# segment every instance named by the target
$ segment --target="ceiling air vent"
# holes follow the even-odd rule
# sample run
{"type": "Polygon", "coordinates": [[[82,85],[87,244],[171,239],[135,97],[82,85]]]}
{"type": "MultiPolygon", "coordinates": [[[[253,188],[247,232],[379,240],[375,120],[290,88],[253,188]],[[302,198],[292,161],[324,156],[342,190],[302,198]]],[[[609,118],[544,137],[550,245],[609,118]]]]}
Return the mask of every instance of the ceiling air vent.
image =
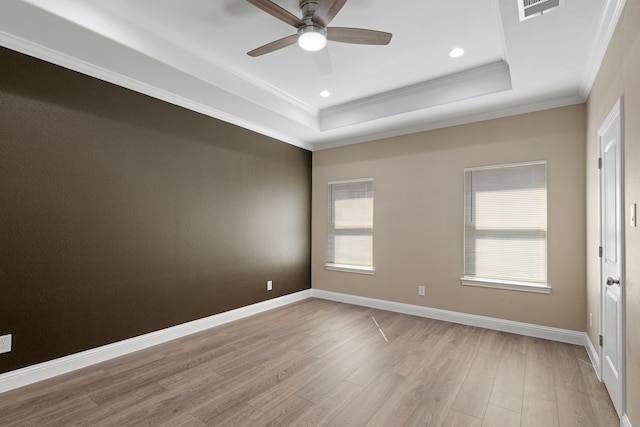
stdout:
{"type": "Polygon", "coordinates": [[[563,0],[518,0],[520,20],[521,21],[537,16],[541,15],[546,12],[559,6],[560,6],[563,0]]]}

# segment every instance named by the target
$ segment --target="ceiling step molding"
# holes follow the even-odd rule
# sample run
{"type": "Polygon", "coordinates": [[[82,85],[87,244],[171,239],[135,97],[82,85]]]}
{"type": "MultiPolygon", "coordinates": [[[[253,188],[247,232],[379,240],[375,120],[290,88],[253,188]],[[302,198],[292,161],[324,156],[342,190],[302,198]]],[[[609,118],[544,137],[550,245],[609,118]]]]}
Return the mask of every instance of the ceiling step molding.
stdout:
{"type": "Polygon", "coordinates": [[[408,86],[355,101],[324,109],[320,113],[319,123],[321,131],[329,130],[391,116],[476,97],[507,90],[512,88],[509,65],[503,61],[497,61],[489,64],[408,86]]]}

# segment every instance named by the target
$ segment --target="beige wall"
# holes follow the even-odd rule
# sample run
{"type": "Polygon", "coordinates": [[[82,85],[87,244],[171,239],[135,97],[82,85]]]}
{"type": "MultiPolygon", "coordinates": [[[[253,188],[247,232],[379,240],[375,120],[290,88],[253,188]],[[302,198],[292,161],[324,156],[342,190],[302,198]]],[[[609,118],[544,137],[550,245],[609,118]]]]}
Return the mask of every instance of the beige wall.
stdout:
{"type": "Polygon", "coordinates": [[[580,331],[586,328],[585,261],[585,104],[409,135],[317,152],[313,153],[312,250],[312,288],[430,307],[580,331]],[[467,167],[538,160],[548,160],[548,257],[548,280],[553,288],[550,295],[462,286],[459,280],[463,272],[463,169],[467,167]],[[374,276],[325,270],[327,217],[327,181],[363,177],[374,177],[374,261],[376,272],[374,276]],[[426,297],[417,296],[417,285],[426,285],[426,297]]]}
{"type": "MultiPolygon", "coordinates": [[[[597,132],[603,121],[619,97],[624,96],[623,114],[625,161],[625,192],[626,286],[625,290],[626,308],[626,410],[630,423],[637,427],[640,423],[640,228],[630,228],[629,223],[630,215],[629,208],[632,203],[640,203],[640,21],[640,0],[627,0],[626,5],[598,74],[587,104],[587,282],[588,312],[594,312],[594,317],[598,317],[599,309],[598,274],[598,259],[596,249],[599,243],[598,208],[598,174],[593,165],[597,156],[597,132]]],[[[593,343],[597,343],[598,327],[599,323],[594,320],[594,326],[588,332],[593,343]]]]}

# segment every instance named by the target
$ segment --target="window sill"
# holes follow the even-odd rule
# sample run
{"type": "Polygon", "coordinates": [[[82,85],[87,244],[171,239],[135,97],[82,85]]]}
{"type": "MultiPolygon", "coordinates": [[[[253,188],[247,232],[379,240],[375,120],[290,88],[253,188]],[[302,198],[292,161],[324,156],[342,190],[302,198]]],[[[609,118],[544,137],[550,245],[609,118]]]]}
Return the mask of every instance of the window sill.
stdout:
{"type": "Polygon", "coordinates": [[[465,276],[460,279],[462,285],[467,286],[485,287],[518,291],[549,294],[552,288],[545,284],[536,284],[525,282],[507,281],[492,279],[485,279],[465,276]]]}
{"type": "Polygon", "coordinates": [[[375,270],[373,267],[349,265],[328,263],[324,265],[327,270],[354,273],[370,275],[374,275],[375,270]]]}

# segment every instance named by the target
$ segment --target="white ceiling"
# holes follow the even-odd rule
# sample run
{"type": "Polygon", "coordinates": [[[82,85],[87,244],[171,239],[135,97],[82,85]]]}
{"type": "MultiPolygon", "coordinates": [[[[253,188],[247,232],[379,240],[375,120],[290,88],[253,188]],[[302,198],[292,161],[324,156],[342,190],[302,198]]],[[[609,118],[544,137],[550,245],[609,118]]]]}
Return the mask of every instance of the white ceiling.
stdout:
{"type": "MultiPolygon", "coordinates": [[[[329,42],[327,49],[333,72],[321,75],[311,55],[294,45],[254,59],[245,52],[294,33],[295,29],[242,0],[2,0],[0,19],[0,45],[109,81],[308,149],[320,149],[430,129],[583,102],[587,96],[625,0],[564,0],[559,8],[526,21],[519,21],[517,0],[349,0],[329,26],[366,28],[394,33],[389,46],[366,46],[329,42]],[[463,47],[466,55],[452,60],[447,53],[454,47],[463,47]],[[320,90],[330,90],[330,98],[319,97],[320,90]]],[[[299,17],[298,0],[274,0],[278,4],[299,17]]]]}

